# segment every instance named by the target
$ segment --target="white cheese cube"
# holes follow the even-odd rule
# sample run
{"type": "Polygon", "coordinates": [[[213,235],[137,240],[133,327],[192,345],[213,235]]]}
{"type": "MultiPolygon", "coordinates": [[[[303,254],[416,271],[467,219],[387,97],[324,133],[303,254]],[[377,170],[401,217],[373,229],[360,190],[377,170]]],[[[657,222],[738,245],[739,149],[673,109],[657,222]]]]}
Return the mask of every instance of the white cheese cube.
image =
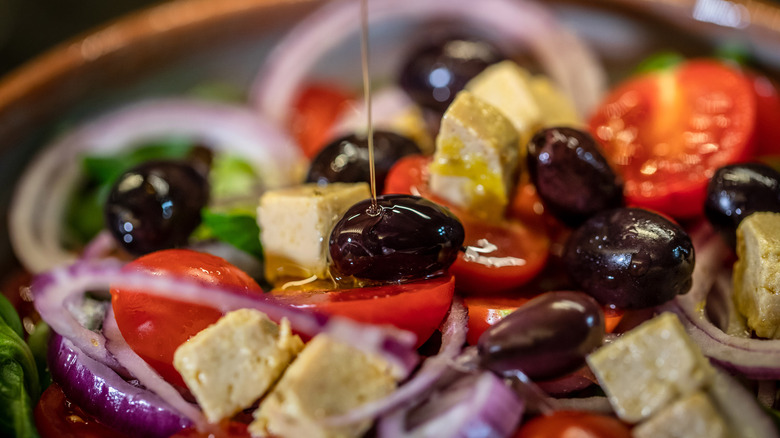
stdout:
{"type": "Polygon", "coordinates": [[[547,77],[539,75],[532,78],[530,85],[535,101],[539,107],[541,119],[541,123],[543,127],[569,126],[572,127],[584,127],[585,123],[579,115],[572,101],[547,77]]]}
{"type": "Polygon", "coordinates": [[[241,309],[227,314],[216,323],[203,330],[180,346],[174,354],[174,365],[200,405],[208,421],[215,423],[250,406],[263,395],[278,378],[290,362],[303,347],[302,339],[291,333],[289,321],[283,319],[280,326],[269,319],[264,313],[249,309],[241,309]]]}
{"type": "Polygon", "coordinates": [[[369,356],[347,344],[332,340],[326,336],[320,335],[312,339],[289,368],[271,393],[262,401],[258,410],[254,414],[255,420],[248,426],[252,436],[276,436],[282,438],[293,438],[302,437],[313,438],[358,437],[363,435],[371,425],[370,421],[336,427],[323,425],[321,420],[327,417],[346,413],[353,408],[391,393],[396,384],[388,364],[380,359],[369,356]]]}
{"type": "Polygon", "coordinates": [[[625,421],[634,423],[648,418],[678,398],[692,393],[706,386],[713,378],[714,370],[696,345],[689,337],[677,317],[669,312],[648,321],[609,344],[603,346],[588,357],[587,361],[608,397],[618,416],[625,421]]]}
{"type": "Polygon", "coordinates": [[[531,87],[531,74],[517,65],[515,62],[507,60],[490,66],[474,78],[465,86],[472,94],[498,109],[514,126],[520,137],[520,147],[524,147],[530,137],[541,126],[541,111],[531,87]]]}
{"type": "Polygon", "coordinates": [[[260,229],[260,239],[263,247],[264,255],[266,280],[272,284],[281,279],[299,279],[314,276],[325,278],[328,268],[327,254],[330,234],[334,226],[345,212],[354,204],[370,197],[368,183],[334,183],[326,186],[311,184],[290,188],[266,192],[261,198],[258,210],[258,222],[260,229]]]}
{"type": "Polygon", "coordinates": [[[650,419],[634,428],[631,433],[634,438],[726,438],[730,436],[727,425],[710,399],[703,391],[697,391],[663,409],[650,419]]]}
{"type": "Polygon", "coordinates": [[[430,168],[430,189],[438,196],[481,217],[494,218],[502,214],[509,201],[514,186],[518,163],[518,135],[511,122],[494,107],[478,98],[468,91],[461,91],[443,116],[439,133],[436,139],[436,148],[430,168]]]}
{"type": "Polygon", "coordinates": [[[750,215],[741,222],[737,230],[737,252],[738,260],[734,266],[734,296],[738,311],[746,318],[748,327],[761,337],[767,338],[780,339],[780,213],[761,212],[750,215]]]}

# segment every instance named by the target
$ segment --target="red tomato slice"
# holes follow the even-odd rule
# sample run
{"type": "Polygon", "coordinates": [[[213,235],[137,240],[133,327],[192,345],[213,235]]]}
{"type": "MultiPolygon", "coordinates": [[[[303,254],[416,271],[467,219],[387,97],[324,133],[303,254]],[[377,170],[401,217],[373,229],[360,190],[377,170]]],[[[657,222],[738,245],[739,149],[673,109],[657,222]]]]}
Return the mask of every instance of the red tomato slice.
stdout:
{"type": "Polygon", "coordinates": [[[67,400],[63,391],[57,384],[53,382],[43,393],[34,410],[34,416],[39,435],[43,438],[126,438],[127,436],[100,423],[71,402],[67,400]]]}
{"type": "MultiPolygon", "coordinates": [[[[510,297],[481,297],[465,297],[464,303],[468,310],[469,317],[468,322],[467,342],[471,345],[476,345],[482,334],[490,327],[529,301],[534,296],[510,297]]],[[[607,333],[611,333],[624,316],[622,311],[607,308],[603,308],[605,317],[605,325],[607,333]]]]}
{"type": "Polygon", "coordinates": [[[315,83],[304,87],[301,93],[296,98],[290,122],[291,130],[307,158],[313,158],[326,144],[330,139],[332,127],[347,108],[347,103],[352,100],[352,96],[347,92],[329,84],[321,84],[315,83]]]}
{"type": "Polygon", "coordinates": [[[307,309],[331,315],[339,315],[361,322],[381,325],[388,324],[415,333],[418,338],[418,346],[422,345],[440,325],[450,308],[454,293],[455,280],[450,276],[446,276],[423,281],[372,287],[341,290],[305,292],[297,291],[271,291],[279,300],[294,307],[307,309]]]}
{"type": "Polygon", "coordinates": [[[707,182],[716,169],[724,165],[745,160],[753,155],[756,123],[756,100],[752,85],[739,71],[716,61],[708,60],[696,60],[683,63],[673,69],[652,72],[629,80],[613,90],[590,119],[590,131],[601,144],[605,153],[625,180],[625,192],[627,203],[660,211],[678,218],[689,218],[702,214],[707,182]]]}
{"type": "Polygon", "coordinates": [[[556,411],[549,415],[538,416],[524,423],[514,438],[630,438],[631,434],[629,427],[616,418],[590,413],[574,411],[556,411]]]}
{"type": "MultiPolygon", "coordinates": [[[[202,330],[215,322],[222,316],[221,312],[213,308],[183,303],[171,299],[159,298],[149,295],[140,290],[126,289],[114,284],[111,289],[113,308],[120,331],[131,348],[169,382],[185,387],[185,385],[179,374],[172,365],[174,352],[178,346],[202,330]]],[[[147,254],[126,265],[123,269],[145,271],[160,275],[172,275],[193,279],[207,285],[228,287],[242,290],[249,294],[259,294],[264,293],[259,285],[245,273],[221,258],[209,254],[183,249],[170,249],[147,254]]]]}
{"type": "Polygon", "coordinates": [[[493,224],[482,222],[459,215],[465,230],[464,246],[480,247],[480,241],[484,240],[497,247],[496,251],[482,254],[491,260],[470,260],[464,252],[460,254],[449,271],[456,276],[456,286],[459,292],[470,295],[486,295],[511,291],[527,283],[543,270],[547,261],[551,242],[543,230],[529,228],[518,222],[509,221],[493,224]],[[508,261],[510,257],[516,259],[519,265],[497,266],[491,265],[490,261],[501,262],[508,261]]]}
{"type": "Polygon", "coordinates": [[[750,80],[754,90],[757,102],[756,125],[756,156],[760,157],[767,156],[776,158],[780,156],[780,126],[777,125],[780,118],[780,94],[774,82],[766,76],[760,74],[755,72],[745,72],[746,76],[750,80]]]}

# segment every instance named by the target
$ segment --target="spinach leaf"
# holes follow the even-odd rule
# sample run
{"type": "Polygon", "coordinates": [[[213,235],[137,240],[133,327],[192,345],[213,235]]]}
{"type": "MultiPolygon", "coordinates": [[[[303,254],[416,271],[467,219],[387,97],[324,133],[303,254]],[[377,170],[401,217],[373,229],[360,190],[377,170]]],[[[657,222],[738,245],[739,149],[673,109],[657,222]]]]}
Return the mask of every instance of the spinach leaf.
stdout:
{"type": "Polygon", "coordinates": [[[10,327],[21,339],[24,335],[22,323],[12,303],[4,296],[0,294],[0,320],[10,327]]]}
{"type": "Polygon", "coordinates": [[[51,329],[45,322],[41,321],[35,327],[33,331],[28,338],[27,342],[35,361],[37,367],[41,390],[46,389],[51,383],[51,377],[46,359],[47,357],[49,340],[51,336],[51,329]]]}

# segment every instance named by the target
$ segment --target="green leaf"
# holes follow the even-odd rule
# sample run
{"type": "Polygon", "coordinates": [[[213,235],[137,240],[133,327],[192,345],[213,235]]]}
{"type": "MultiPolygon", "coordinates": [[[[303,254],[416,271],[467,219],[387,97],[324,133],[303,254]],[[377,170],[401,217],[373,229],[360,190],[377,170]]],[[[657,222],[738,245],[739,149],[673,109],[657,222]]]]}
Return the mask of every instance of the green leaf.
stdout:
{"type": "Polygon", "coordinates": [[[45,322],[41,321],[35,327],[33,331],[28,338],[27,342],[35,361],[38,373],[41,390],[43,390],[51,384],[51,378],[46,360],[47,356],[49,340],[51,335],[51,329],[45,322]]]}
{"type": "Polygon", "coordinates": [[[258,186],[260,180],[253,167],[245,159],[227,154],[218,154],[214,158],[209,176],[211,188],[211,199],[217,202],[221,200],[229,200],[233,198],[244,198],[257,192],[258,186]]]}
{"type": "Polygon", "coordinates": [[[24,331],[22,323],[12,303],[4,296],[0,294],[0,319],[18,335],[22,339],[24,335],[24,331]]]}
{"type": "Polygon", "coordinates": [[[185,158],[193,148],[193,143],[190,139],[173,138],[163,143],[152,143],[124,152],[109,156],[101,155],[92,155],[83,157],[83,168],[87,177],[98,184],[111,184],[125,171],[144,162],[152,160],[185,158]]]}
{"type": "Polygon", "coordinates": [[[40,394],[40,388],[37,369],[33,356],[28,346],[8,325],[2,324],[0,328],[0,435],[4,436],[27,437],[37,437],[33,416],[33,407],[40,394]]]}
{"type": "Polygon", "coordinates": [[[637,67],[634,69],[634,73],[637,74],[659,71],[668,69],[676,66],[685,60],[684,56],[676,52],[665,51],[652,54],[639,63],[637,67]]]}
{"type": "Polygon", "coordinates": [[[259,240],[259,229],[254,215],[240,209],[229,212],[216,212],[205,208],[202,213],[202,223],[198,230],[196,230],[196,237],[202,239],[215,239],[232,245],[241,250],[262,260],[262,247],[259,240]]]}
{"type": "Polygon", "coordinates": [[[714,54],[716,58],[736,64],[738,66],[747,66],[751,64],[753,60],[753,56],[749,47],[740,43],[731,41],[733,42],[725,43],[717,47],[714,54]]]}

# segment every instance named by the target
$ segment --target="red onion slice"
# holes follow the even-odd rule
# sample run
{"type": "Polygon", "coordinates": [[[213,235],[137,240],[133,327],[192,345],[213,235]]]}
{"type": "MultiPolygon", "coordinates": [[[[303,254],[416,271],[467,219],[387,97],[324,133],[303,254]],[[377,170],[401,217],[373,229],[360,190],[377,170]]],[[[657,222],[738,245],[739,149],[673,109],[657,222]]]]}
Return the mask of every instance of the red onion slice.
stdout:
{"type": "Polygon", "coordinates": [[[424,403],[409,409],[400,409],[381,419],[378,426],[378,434],[379,438],[422,437],[453,438],[500,437],[508,437],[516,429],[524,410],[524,404],[504,382],[492,373],[486,371],[478,374],[464,376],[435,394],[424,403]]]}
{"type": "Polygon", "coordinates": [[[76,256],[65,250],[61,244],[63,217],[68,196],[78,179],[81,168],[79,158],[84,153],[113,153],[124,148],[148,141],[174,136],[191,138],[217,150],[232,152],[243,157],[255,166],[268,187],[286,185],[298,181],[301,159],[300,152],[288,136],[247,108],[218,103],[186,99],[162,99],[136,103],[100,117],[77,128],[47,146],[35,159],[22,176],[16,188],[10,207],[9,225],[11,241],[16,254],[28,270],[37,273],[74,260],[76,256]]]}
{"type": "Polygon", "coordinates": [[[455,298],[448,315],[441,327],[442,335],[442,343],[438,354],[427,359],[412,379],[404,384],[388,396],[365,404],[341,416],[325,419],[323,423],[334,426],[359,422],[368,419],[374,419],[402,405],[407,405],[417,400],[431,389],[442,377],[460,352],[466,340],[467,324],[468,313],[460,298],[455,298]]]}
{"type": "Polygon", "coordinates": [[[188,419],[178,414],[155,394],[147,390],[128,383],[112,370],[82,353],[68,340],[55,333],[51,341],[48,355],[49,367],[53,380],[61,386],[69,399],[108,426],[133,436],[163,438],[192,425],[188,419]]]}
{"type": "MultiPolygon", "coordinates": [[[[493,32],[501,42],[510,47],[528,46],[548,73],[574,101],[581,114],[587,114],[599,101],[605,88],[606,76],[595,57],[583,43],[558,23],[550,12],[536,3],[522,0],[481,0],[477,6],[472,0],[371,0],[369,7],[369,24],[374,30],[389,23],[426,23],[439,20],[452,20],[493,32]]],[[[251,98],[261,113],[280,124],[288,122],[293,100],[308,75],[315,69],[315,65],[350,37],[359,34],[359,3],[351,1],[335,1],[325,5],[302,21],[277,45],[265,63],[252,88],[251,98]]],[[[386,67],[390,71],[398,71],[403,51],[397,50],[392,53],[381,53],[381,61],[386,64],[393,64],[389,58],[397,58],[394,66],[386,67]]],[[[395,46],[403,45],[401,41],[393,39],[395,46]]]]}
{"type": "Polygon", "coordinates": [[[124,287],[143,290],[148,294],[184,302],[212,307],[224,313],[241,308],[252,308],[264,312],[273,320],[288,319],[295,330],[309,336],[326,333],[370,354],[378,354],[386,359],[399,379],[407,377],[419,360],[414,347],[417,339],[413,333],[391,328],[358,323],[342,317],[330,317],[284,306],[264,296],[248,296],[229,289],[202,285],[191,280],[170,276],[157,276],[147,273],[121,270],[122,264],[115,260],[84,260],[65,267],[61,267],[36,277],[31,287],[36,308],[43,318],[56,332],[71,340],[89,356],[102,362],[117,362],[105,350],[105,338],[80,326],[66,308],[65,303],[82,296],[85,291],[108,290],[111,285],[120,284],[124,287]]]}
{"type": "Polygon", "coordinates": [[[780,379],[780,340],[752,339],[729,335],[712,323],[706,313],[706,301],[715,286],[718,275],[724,269],[723,264],[729,254],[729,250],[715,233],[700,230],[692,235],[696,251],[696,264],[693,275],[693,285],[691,291],[660,307],[660,309],[676,313],[690,336],[700,347],[705,355],[726,369],[738,372],[752,379],[780,379]]]}
{"type": "Polygon", "coordinates": [[[709,389],[710,395],[727,421],[734,436],[742,438],[778,438],[778,430],[769,416],[762,410],[754,396],[731,377],[719,371],[709,389]]]}
{"type": "Polygon", "coordinates": [[[207,426],[207,421],[197,407],[185,401],[179,392],[159,375],[152,367],[133,351],[122,336],[113,313],[113,309],[109,307],[103,326],[103,332],[107,340],[106,348],[145,388],[154,388],[154,393],[179,413],[187,418],[200,430],[205,430],[207,426]]]}

